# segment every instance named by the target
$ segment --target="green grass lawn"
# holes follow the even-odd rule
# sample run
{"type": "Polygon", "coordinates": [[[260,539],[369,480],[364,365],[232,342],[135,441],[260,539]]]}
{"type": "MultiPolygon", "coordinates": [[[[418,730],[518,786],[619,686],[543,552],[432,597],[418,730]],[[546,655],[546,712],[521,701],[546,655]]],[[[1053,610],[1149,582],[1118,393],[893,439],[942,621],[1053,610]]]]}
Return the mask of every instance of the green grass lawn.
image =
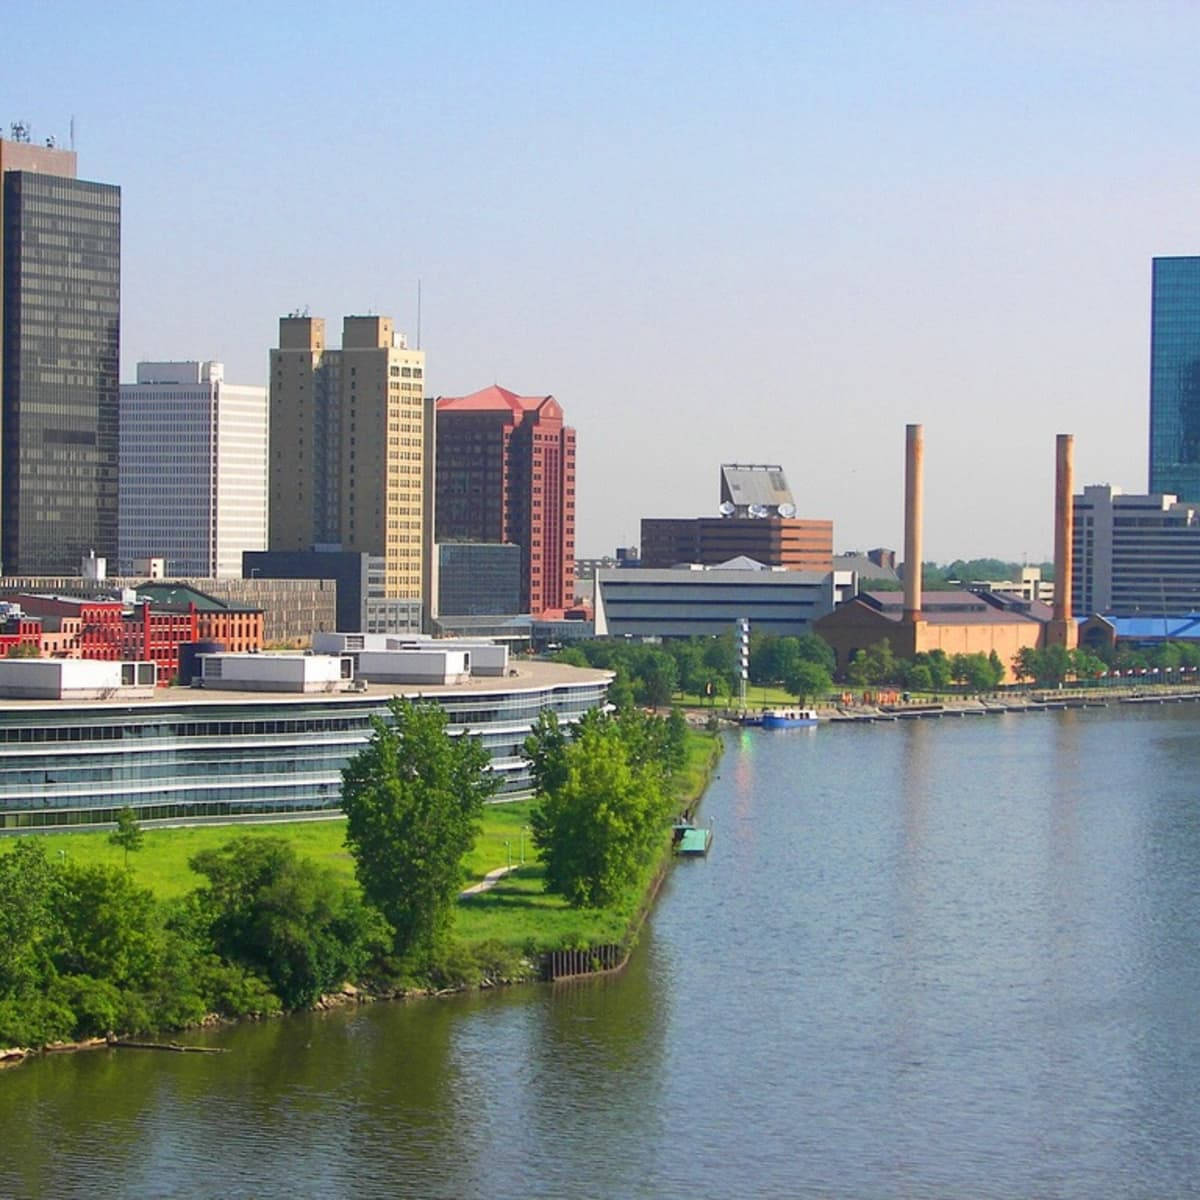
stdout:
{"type": "MultiPolygon", "coordinates": [[[[300,855],[332,868],[349,883],[354,878],[354,863],[344,844],[344,820],[330,820],[145,829],[143,847],[129,856],[129,867],[136,881],[162,899],[178,897],[201,885],[204,880],[189,869],[188,860],[201,850],[218,847],[237,837],[281,837],[290,843],[300,855]]],[[[464,863],[472,881],[482,878],[488,871],[508,863],[506,840],[511,846],[512,863],[520,862],[523,829],[529,824],[530,801],[486,806],[480,836],[464,863]]],[[[51,857],[62,855],[76,862],[123,865],[125,852],[109,843],[107,832],[82,832],[78,833],[30,835],[41,839],[51,857]]],[[[526,860],[532,859],[534,852],[527,833],[523,841],[526,860]]],[[[0,840],[0,853],[4,852],[6,840],[0,840]]]]}
{"type": "MultiPolygon", "coordinates": [[[[485,806],[479,835],[464,864],[471,883],[495,868],[512,864],[520,868],[491,890],[459,902],[455,935],[471,944],[494,939],[518,951],[530,946],[542,949],[620,941],[641,901],[653,871],[617,907],[598,911],[573,910],[560,898],[543,892],[543,875],[528,832],[532,804],[530,800],[485,806]],[[526,862],[520,866],[522,846],[526,862]]],[[[136,881],[162,900],[181,896],[204,882],[186,865],[193,854],[239,837],[284,837],[300,854],[332,868],[348,882],[354,881],[353,861],[343,843],[344,821],[335,820],[145,829],[143,847],[129,856],[129,867],[136,881]]],[[[74,861],[122,865],[125,852],[110,843],[106,832],[31,835],[42,840],[50,856],[63,855],[74,861]]],[[[677,783],[679,808],[696,800],[705,788],[718,743],[711,735],[693,732],[689,738],[688,761],[677,783]]],[[[12,842],[0,838],[0,854],[12,842]]]]}

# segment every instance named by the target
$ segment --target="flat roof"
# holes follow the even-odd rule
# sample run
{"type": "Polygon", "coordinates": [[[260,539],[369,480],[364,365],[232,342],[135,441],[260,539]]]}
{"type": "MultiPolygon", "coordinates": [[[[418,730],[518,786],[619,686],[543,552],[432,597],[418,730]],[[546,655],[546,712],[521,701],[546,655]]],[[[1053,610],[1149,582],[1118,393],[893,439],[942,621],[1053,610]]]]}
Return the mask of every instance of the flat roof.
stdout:
{"type": "Polygon", "coordinates": [[[361,703],[365,700],[384,701],[394,696],[403,696],[413,699],[426,696],[484,696],[542,689],[559,686],[578,686],[611,681],[614,672],[539,660],[510,661],[510,670],[517,673],[502,678],[493,676],[473,677],[464,683],[444,684],[368,684],[364,690],[339,692],[265,691],[214,687],[209,684],[201,688],[183,687],[156,688],[153,697],[109,697],[102,699],[12,699],[0,697],[0,718],[9,710],[88,708],[103,711],[121,708],[155,709],[168,707],[243,704],[361,703]]]}

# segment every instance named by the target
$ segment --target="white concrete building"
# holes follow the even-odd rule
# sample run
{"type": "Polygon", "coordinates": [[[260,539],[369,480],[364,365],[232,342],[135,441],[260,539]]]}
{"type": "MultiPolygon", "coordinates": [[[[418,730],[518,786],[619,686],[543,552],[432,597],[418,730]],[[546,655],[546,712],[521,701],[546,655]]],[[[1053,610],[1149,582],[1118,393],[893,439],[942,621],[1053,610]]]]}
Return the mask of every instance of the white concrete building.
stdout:
{"type": "Polygon", "coordinates": [[[1074,496],[1073,563],[1073,606],[1076,614],[1101,613],[1128,616],[1139,614],[1185,614],[1200,611],[1200,505],[1180,502],[1171,494],[1125,494],[1118,488],[1106,484],[1085,486],[1083,493],[1074,496]]]}
{"type": "Polygon", "coordinates": [[[267,495],[268,401],[266,388],[225,383],[221,362],[139,362],[136,383],[121,385],[118,555],[122,572],[131,572],[135,560],[162,557],[169,577],[241,578],[243,551],[267,548],[267,495]]]}
{"type": "Polygon", "coordinates": [[[856,578],[852,572],[808,571],[767,568],[742,557],[718,567],[691,567],[668,569],[600,569],[596,575],[595,606],[595,636],[674,637],[719,635],[732,629],[738,618],[748,618],[755,631],[793,637],[811,631],[812,622],[832,611],[838,602],[854,594],[856,578]]]}

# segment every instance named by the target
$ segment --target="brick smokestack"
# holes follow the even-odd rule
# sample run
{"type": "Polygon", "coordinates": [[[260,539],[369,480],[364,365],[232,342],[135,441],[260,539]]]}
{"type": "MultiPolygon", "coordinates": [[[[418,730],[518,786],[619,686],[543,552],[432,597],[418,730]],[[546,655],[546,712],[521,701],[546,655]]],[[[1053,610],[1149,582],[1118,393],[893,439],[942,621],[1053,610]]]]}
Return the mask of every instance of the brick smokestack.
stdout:
{"type": "Polygon", "coordinates": [[[922,537],[923,503],[923,425],[911,424],[906,426],[904,585],[904,620],[911,623],[919,620],[922,603],[922,537]]]}
{"type": "Polygon", "coordinates": [[[1073,518],[1074,483],[1073,478],[1073,434],[1058,434],[1056,440],[1056,483],[1054,561],[1055,565],[1054,604],[1054,619],[1065,622],[1072,620],[1073,518]]]}
{"type": "Polygon", "coordinates": [[[1055,574],[1053,616],[1046,631],[1046,643],[1072,649],[1077,645],[1078,628],[1073,618],[1072,587],[1073,553],[1074,439],[1072,434],[1058,434],[1056,440],[1056,480],[1054,536],[1054,560],[1055,574]]]}

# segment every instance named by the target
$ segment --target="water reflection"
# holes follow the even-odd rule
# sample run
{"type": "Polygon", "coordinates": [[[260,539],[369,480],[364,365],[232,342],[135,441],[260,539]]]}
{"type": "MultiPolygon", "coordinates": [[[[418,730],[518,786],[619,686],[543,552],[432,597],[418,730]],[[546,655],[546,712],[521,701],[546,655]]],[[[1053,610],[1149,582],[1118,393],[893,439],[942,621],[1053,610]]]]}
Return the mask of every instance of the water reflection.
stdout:
{"type": "Polygon", "coordinates": [[[0,1076],[0,1193],[18,1195],[518,1195],[525,1196],[884,1195],[1183,1195],[1195,1189],[1200,1109],[1193,1084],[1200,1075],[1200,811],[1194,793],[1200,731],[1192,706],[917,722],[785,736],[735,732],[701,813],[717,822],[712,855],[672,874],[629,971],[614,979],[308,1017],[214,1033],[232,1053],[219,1057],[117,1053],[50,1059],[0,1076]]]}

